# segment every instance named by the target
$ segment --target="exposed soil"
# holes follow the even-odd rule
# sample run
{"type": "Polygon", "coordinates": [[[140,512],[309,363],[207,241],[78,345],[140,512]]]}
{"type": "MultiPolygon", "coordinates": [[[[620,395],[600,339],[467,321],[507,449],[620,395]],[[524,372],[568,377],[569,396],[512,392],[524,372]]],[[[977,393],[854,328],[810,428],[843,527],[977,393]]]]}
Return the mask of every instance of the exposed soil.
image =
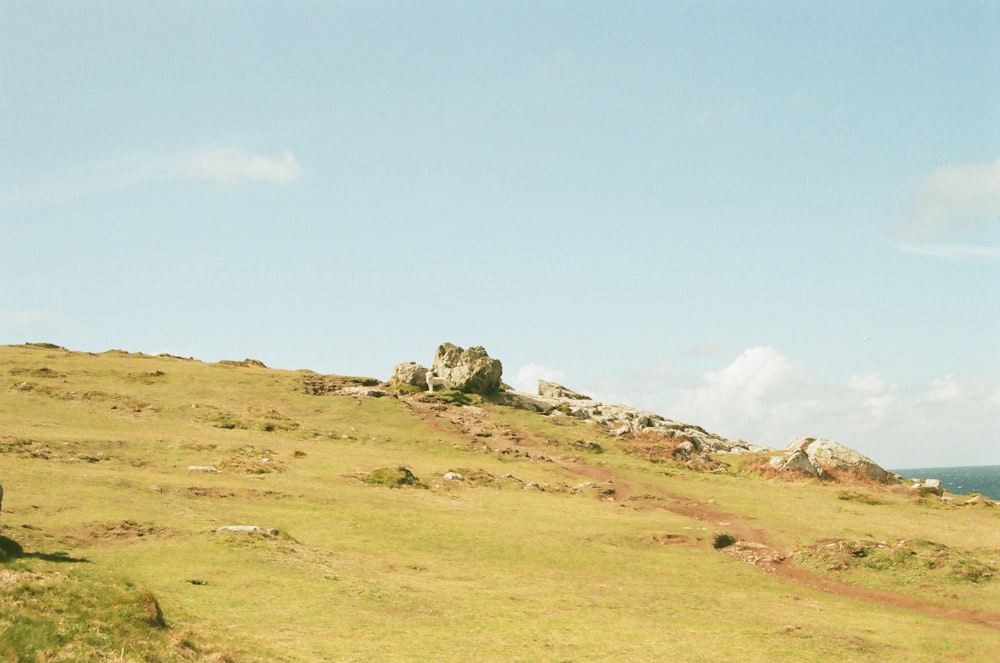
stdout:
{"type": "Polygon", "coordinates": [[[116,522],[106,522],[98,521],[87,523],[76,529],[69,531],[61,537],[64,541],[83,546],[105,540],[116,540],[137,539],[147,537],[168,536],[173,532],[168,528],[159,526],[149,522],[140,522],[129,520],[124,520],[116,522]]]}
{"type": "Polygon", "coordinates": [[[292,497],[288,494],[270,490],[248,489],[230,489],[215,487],[188,486],[184,491],[188,496],[195,498],[238,498],[242,500],[281,499],[292,497]]]}

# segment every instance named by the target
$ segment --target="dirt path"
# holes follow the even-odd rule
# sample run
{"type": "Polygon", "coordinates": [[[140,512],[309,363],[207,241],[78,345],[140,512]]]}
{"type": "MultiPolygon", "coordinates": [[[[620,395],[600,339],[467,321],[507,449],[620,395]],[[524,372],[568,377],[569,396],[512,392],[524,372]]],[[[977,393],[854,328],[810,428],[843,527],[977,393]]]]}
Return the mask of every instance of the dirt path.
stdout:
{"type": "Polygon", "coordinates": [[[423,402],[420,396],[411,396],[409,397],[401,397],[400,402],[407,406],[417,416],[433,431],[444,434],[456,434],[457,432],[455,425],[450,419],[440,417],[442,413],[447,414],[450,408],[441,404],[430,402],[423,402]]]}
{"type": "MultiPolygon", "coordinates": [[[[723,511],[711,503],[699,502],[656,485],[646,484],[635,487],[614,470],[582,461],[557,461],[557,464],[569,477],[584,478],[598,482],[609,482],[615,487],[615,498],[620,501],[630,499],[638,490],[662,499],[648,502],[656,508],[662,508],[728,533],[737,541],[720,551],[788,582],[849,599],[888,606],[993,629],[1000,630],[1000,614],[939,605],[916,595],[860,587],[819,576],[791,561],[792,551],[782,551],[776,548],[765,531],[751,525],[744,517],[723,511]]],[[[456,421],[460,409],[408,399],[409,407],[433,430],[454,435],[457,425],[463,434],[475,435],[496,427],[486,418],[482,421],[464,419],[456,421]]],[[[518,448],[533,453],[545,451],[527,431],[515,431],[517,441],[513,444],[518,448]]]]}
{"type": "Polygon", "coordinates": [[[792,552],[782,552],[774,547],[765,531],[751,526],[741,516],[723,511],[711,504],[701,503],[656,486],[649,486],[650,490],[665,498],[663,507],[672,512],[698,521],[710,524],[733,535],[737,540],[736,544],[721,551],[732,555],[782,579],[820,591],[856,600],[925,613],[932,616],[954,620],[1000,630],[1000,614],[939,605],[916,595],[861,587],[821,577],[789,560],[792,552]]]}
{"type": "MultiPolygon", "coordinates": [[[[736,538],[736,543],[720,551],[785,580],[815,590],[851,599],[919,612],[933,616],[1000,630],[1000,614],[939,605],[915,595],[861,587],[819,576],[790,560],[792,553],[778,550],[771,542],[766,531],[752,526],[741,516],[723,511],[713,504],[700,502],[657,486],[645,484],[640,487],[644,494],[651,494],[664,499],[650,504],[705,524],[719,532],[724,531],[736,538]]],[[[596,480],[613,482],[619,499],[629,499],[634,489],[611,469],[582,464],[562,464],[580,475],[596,480]]]]}

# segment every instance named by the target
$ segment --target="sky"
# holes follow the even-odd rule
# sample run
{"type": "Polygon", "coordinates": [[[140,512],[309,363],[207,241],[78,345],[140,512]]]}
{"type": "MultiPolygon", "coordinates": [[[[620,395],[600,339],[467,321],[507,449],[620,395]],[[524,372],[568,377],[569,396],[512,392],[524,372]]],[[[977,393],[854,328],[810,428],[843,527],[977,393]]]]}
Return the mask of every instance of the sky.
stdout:
{"type": "Polygon", "coordinates": [[[834,438],[890,468],[1000,464],[1000,4],[995,2],[567,1],[149,1],[0,0],[0,345],[50,341],[73,350],[166,353],[209,361],[256,358],[271,367],[389,378],[398,362],[431,364],[437,344],[480,345],[504,364],[504,382],[530,393],[544,377],[603,401],[633,405],[736,439],[779,448],[798,435],[834,438]]]}

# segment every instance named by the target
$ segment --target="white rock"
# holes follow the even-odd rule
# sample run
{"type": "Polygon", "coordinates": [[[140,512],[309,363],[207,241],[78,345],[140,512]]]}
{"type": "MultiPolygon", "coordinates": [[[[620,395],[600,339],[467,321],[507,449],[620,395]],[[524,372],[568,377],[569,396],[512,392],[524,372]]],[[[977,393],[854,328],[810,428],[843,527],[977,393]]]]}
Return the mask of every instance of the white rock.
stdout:
{"type": "Polygon", "coordinates": [[[838,469],[858,469],[865,473],[869,478],[887,484],[890,474],[878,465],[874,461],[855,450],[840,443],[823,438],[805,437],[796,437],[791,440],[787,448],[790,451],[801,450],[807,455],[810,462],[817,469],[827,467],[838,469]]]}

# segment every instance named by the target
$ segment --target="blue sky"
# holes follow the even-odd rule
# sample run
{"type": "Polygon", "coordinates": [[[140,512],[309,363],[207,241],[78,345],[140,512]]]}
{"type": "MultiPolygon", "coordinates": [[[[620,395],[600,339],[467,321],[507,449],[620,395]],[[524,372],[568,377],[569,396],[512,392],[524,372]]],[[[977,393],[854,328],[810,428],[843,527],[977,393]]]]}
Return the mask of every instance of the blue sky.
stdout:
{"type": "Polygon", "coordinates": [[[783,446],[795,435],[825,436],[853,446],[889,467],[1000,463],[1000,6],[993,2],[184,2],[0,2],[0,343],[54,342],[74,350],[164,352],[207,360],[257,358],[274,367],[388,378],[403,360],[429,364],[440,341],[483,346],[504,363],[504,380],[527,391],[544,376],[606,401],[624,402],[766,446],[783,446]]]}

